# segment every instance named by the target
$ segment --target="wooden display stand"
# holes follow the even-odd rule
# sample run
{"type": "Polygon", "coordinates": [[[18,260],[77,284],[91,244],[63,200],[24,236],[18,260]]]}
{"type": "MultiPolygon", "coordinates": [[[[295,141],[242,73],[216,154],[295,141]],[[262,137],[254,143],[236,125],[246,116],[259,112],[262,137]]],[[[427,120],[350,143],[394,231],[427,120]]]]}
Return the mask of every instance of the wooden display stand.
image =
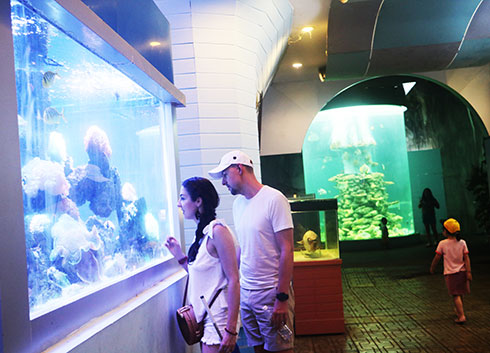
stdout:
{"type": "Polygon", "coordinates": [[[342,259],[335,259],[324,261],[300,261],[294,263],[293,278],[293,285],[295,296],[295,335],[305,335],[335,333],[344,333],[343,297],[341,275],[342,259]]]}

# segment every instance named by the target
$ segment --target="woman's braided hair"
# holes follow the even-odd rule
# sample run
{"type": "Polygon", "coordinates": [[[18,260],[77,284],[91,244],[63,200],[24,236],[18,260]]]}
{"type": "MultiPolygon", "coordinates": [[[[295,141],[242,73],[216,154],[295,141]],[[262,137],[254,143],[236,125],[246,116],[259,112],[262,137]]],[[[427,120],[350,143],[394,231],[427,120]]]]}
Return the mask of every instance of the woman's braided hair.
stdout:
{"type": "Polygon", "coordinates": [[[202,240],[204,236],[203,231],[208,224],[216,218],[216,209],[219,204],[219,196],[213,184],[208,179],[199,177],[193,177],[185,180],[182,185],[188,193],[192,201],[196,201],[200,197],[202,200],[202,204],[203,212],[201,213],[197,212],[196,217],[199,221],[195,234],[195,239],[188,252],[188,262],[191,263],[195,260],[202,240]]]}

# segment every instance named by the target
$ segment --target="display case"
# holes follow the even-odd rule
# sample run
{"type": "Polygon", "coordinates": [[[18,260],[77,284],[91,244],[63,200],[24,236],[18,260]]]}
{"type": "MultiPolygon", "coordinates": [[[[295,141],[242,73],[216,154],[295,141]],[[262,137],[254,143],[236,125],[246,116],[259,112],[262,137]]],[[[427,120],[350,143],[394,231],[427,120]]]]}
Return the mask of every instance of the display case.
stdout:
{"type": "MultiPolygon", "coordinates": [[[[30,317],[34,319],[143,271],[171,257],[163,244],[167,236],[176,234],[179,228],[176,219],[176,186],[173,117],[172,103],[181,103],[170,94],[178,91],[170,84],[166,84],[174,92],[169,92],[133,61],[140,58],[135,53],[131,61],[55,1],[11,1],[12,32],[14,51],[20,150],[11,153],[20,153],[24,210],[30,317]]],[[[73,2],[86,16],[88,8],[73,2]]],[[[148,63],[141,59],[142,64],[151,69],[148,63]]]]}
{"type": "Polygon", "coordinates": [[[162,139],[169,135],[160,125],[166,119],[163,102],[120,71],[62,31],[21,2],[12,2],[12,17],[18,109],[18,114],[30,304],[32,316],[62,304],[75,295],[79,296],[119,277],[125,276],[166,256],[167,252],[162,240],[173,232],[173,226],[168,215],[174,212],[167,186],[170,175],[165,176],[165,170],[172,161],[162,151],[162,139]]]}
{"type": "Polygon", "coordinates": [[[294,261],[313,261],[339,259],[339,242],[337,220],[337,199],[325,199],[321,200],[315,199],[299,199],[291,199],[289,202],[291,206],[291,213],[293,217],[294,229],[294,261]]]}
{"type": "Polygon", "coordinates": [[[314,199],[302,198],[290,200],[291,209],[294,227],[294,240],[295,244],[294,253],[293,286],[295,294],[295,334],[300,335],[306,335],[344,332],[343,300],[341,274],[341,266],[342,262],[339,255],[339,244],[337,214],[337,199],[314,199]]]}

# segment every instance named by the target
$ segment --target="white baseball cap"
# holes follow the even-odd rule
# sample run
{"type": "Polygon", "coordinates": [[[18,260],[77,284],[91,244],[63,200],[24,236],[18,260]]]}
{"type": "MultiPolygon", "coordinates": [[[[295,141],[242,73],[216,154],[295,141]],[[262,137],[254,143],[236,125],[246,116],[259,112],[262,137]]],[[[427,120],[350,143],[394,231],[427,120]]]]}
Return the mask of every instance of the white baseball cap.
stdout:
{"type": "Polygon", "coordinates": [[[227,153],[221,158],[219,165],[215,168],[210,170],[208,173],[213,179],[218,179],[222,177],[222,172],[232,165],[240,164],[252,167],[253,169],[253,161],[248,155],[243,152],[238,150],[234,150],[227,153]]]}

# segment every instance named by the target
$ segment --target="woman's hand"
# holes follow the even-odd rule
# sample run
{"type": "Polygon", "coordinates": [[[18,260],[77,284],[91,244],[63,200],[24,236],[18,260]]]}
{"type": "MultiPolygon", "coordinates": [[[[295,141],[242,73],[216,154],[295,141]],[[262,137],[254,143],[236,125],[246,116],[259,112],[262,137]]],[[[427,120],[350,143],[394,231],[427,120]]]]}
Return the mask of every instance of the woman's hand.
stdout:
{"type": "Polygon", "coordinates": [[[218,353],[229,353],[233,352],[234,349],[236,344],[238,335],[233,335],[229,333],[226,331],[224,331],[223,339],[222,340],[219,349],[218,353]]]}
{"type": "Polygon", "coordinates": [[[165,245],[169,250],[172,255],[178,260],[179,260],[185,256],[177,239],[171,236],[169,236],[166,241],[165,245]]]}

